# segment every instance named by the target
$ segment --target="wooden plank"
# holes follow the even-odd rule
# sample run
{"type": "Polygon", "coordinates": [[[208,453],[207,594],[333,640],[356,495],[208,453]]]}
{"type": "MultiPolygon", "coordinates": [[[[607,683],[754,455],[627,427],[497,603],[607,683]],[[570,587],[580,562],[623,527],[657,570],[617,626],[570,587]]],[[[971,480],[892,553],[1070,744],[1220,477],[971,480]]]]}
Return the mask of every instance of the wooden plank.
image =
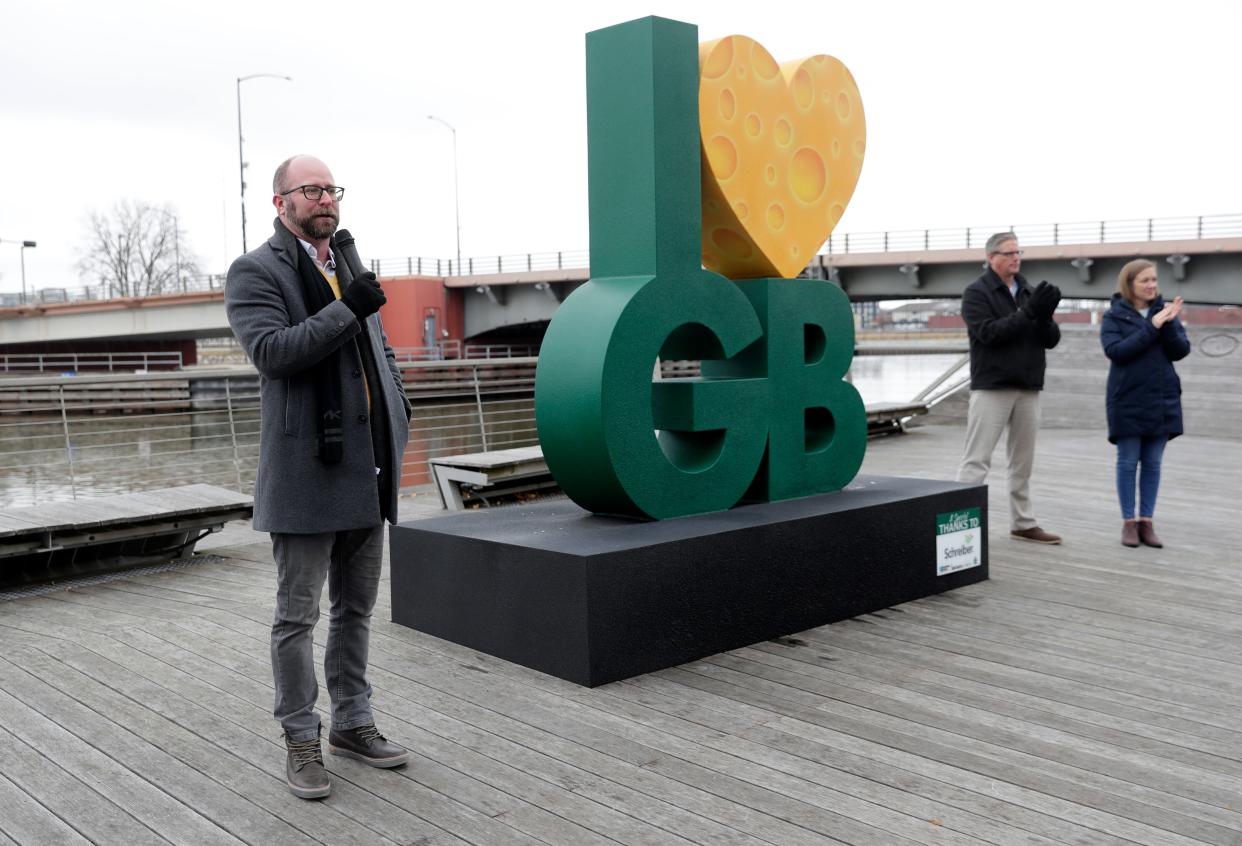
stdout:
{"type": "Polygon", "coordinates": [[[89,841],[10,780],[0,774],[0,807],[5,811],[0,817],[0,846],[12,846],[16,844],[63,844],[67,846],[87,846],[89,841]]]}
{"type": "MultiPolygon", "coordinates": [[[[1242,700],[1242,578],[1222,527],[1235,520],[1242,483],[1214,470],[1238,455],[1238,442],[1188,436],[1170,444],[1157,519],[1167,549],[1128,551],[1117,543],[1111,452],[1099,431],[1040,432],[1034,496],[1041,523],[1067,537],[1059,548],[1010,541],[1002,460],[996,465],[989,494],[992,581],[592,691],[391,624],[388,572],[382,576],[371,641],[373,700],[382,730],[413,750],[409,767],[386,773],[329,757],[337,790],[327,803],[301,803],[283,786],[283,752],[271,714],[272,684],[268,650],[276,574],[267,541],[233,546],[197,567],[131,576],[88,588],[1,603],[0,724],[0,841],[39,842],[42,833],[110,842],[190,840],[182,819],[246,842],[321,841],[472,843],[928,844],[1015,846],[1197,846],[1242,843],[1242,732],[1235,717],[1242,700]],[[95,773],[97,764],[118,778],[107,788],[70,773],[95,773]],[[30,754],[32,735],[53,751],[51,762],[30,754]]],[[[869,444],[864,472],[952,478],[961,449],[961,429],[933,425],[869,444]]],[[[201,501],[185,491],[145,506],[193,508],[201,501]]],[[[316,658],[321,662],[326,623],[317,627],[316,658]]]]}
{"type": "MultiPolygon", "coordinates": [[[[124,723],[113,722],[83,703],[93,701],[93,685],[79,673],[67,673],[60,662],[33,650],[21,650],[0,661],[0,686],[9,691],[19,688],[25,705],[82,742],[86,742],[125,769],[125,778],[109,777],[117,782],[113,799],[161,834],[183,844],[238,844],[242,835],[287,838],[293,833],[286,825],[275,831],[267,827],[252,828],[255,817],[280,822],[246,800],[209,779],[195,767],[170,755],[167,749],[170,733],[161,724],[152,729],[139,708],[130,708],[124,723]],[[159,747],[145,739],[161,737],[159,747]],[[237,836],[228,832],[236,825],[237,836]],[[12,662],[20,660],[20,671],[12,662]]],[[[242,762],[232,761],[227,777],[235,776],[242,762]]]]}
{"type": "Polygon", "coordinates": [[[0,690],[0,757],[4,762],[4,776],[61,822],[94,843],[167,844],[167,840],[133,815],[127,801],[117,794],[116,787],[121,786],[137,791],[136,805],[151,793],[143,790],[140,781],[85,743],[69,736],[52,723],[24,706],[7,692],[0,690]],[[20,724],[20,737],[9,731],[20,724]]]}
{"type": "MultiPolygon", "coordinates": [[[[526,762],[516,761],[488,745],[489,737],[427,711],[409,711],[406,703],[398,698],[380,705],[390,716],[382,720],[385,730],[394,737],[402,737],[401,729],[419,739],[414,748],[448,766],[460,765],[463,760],[477,762],[475,777],[503,792],[538,806],[561,812],[557,816],[566,816],[569,809],[577,809],[577,815],[567,814],[582,822],[588,830],[561,831],[558,837],[585,842],[601,842],[599,834],[628,844],[646,842],[648,836],[628,820],[626,812],[609,810],[585,798],[581,789],[583,777],[579,774],[549,780],[547,773],[526,762]],[[430,724],[442,729],[437,735],[430,734],[426,728],[430,724]],[[575,790],[557,789],[567,783],[574,783],[575,790]]],[[[215,652],[211,656],[214,664],[223,664],[234,674],[245,674],[257,685],[264,684],[271,672],[265,662],[247,660],[238,653],[215,652]]],[[[538,836],[560,830],[561,823],[524,812],[524,821],[537,826],[528,833],[538,836]]],[[[182,660],[198,674],[214,674],[213,664],[200,664],[191,656],[182,660]]],[[[193,644],[182,640],[179,633],[162,625],[158,633],[185,648],[193,644]]],[[[661,837],[667,843],[683,842],[681,838],[668,833],[661,837]]],[[[261,699],[268,700],[271,694],[265,691],[261,699]]]]}
{"type": "Polygon", "coordinates": [[[1086,736],[1156,753],[1232,774],[1242,774],[1230,752],[1242,743],[1242,736],[1234,732],[1222,732],[1214,739],[1197,734],[1198,724],[1181,731],[1144,719],[1153,711],[1142,711],[1132,715],[1119,708],[1111,708],[1108,698],[1100,697],[1092,708],[1068,704],[1030,692],[976,682],[962,675],[953,675],[926,667],[913,659],[907,662],[888,660],[875,653],[857,653],[813,641],[811,650],[791,650],[786,646],[760,643],[750,650],[738,650],[736,654],[781,664],[794,661],[815,666],[806,672],[828,671],[851,677],[850,682],[864,687],[899,677],[901,689],[921,692],[941,699],[988,709],[1086,736]]]}
{"type": "MultiPolygon", "coordinates": [[[[257,657],[251,661],[216,648],[208,661],[189,650],[175,645],[177,633],[172,626],[159,626],[158,631],[165,637],[155,637],[144,631],[134,631],[129,639],[147,658],[156,660],[155,675],[162,675],[164,666],[180,668],[174,680],[179,686],[192,679],[195,686],[207,685],[206,690],[228,689],[232,695],[224,703],[212,703],[216,708],[227,707],[231,721],[245,725],[269,726],[271,701],[270,668],[257,657]]],[[[560,838],[550,842],[603,842],[598,836],[576,824],[534,808],[526,812],[521,802],[502,790],[487,789],[489,800],[484,812],[491,818],[503,814],[507,825],[519,824],[538,840],[551,833],[560,838]]],[[[363,767],[331,767],[338,784],[337,793],[344,793],[344,781],[379,791],[382,782],[384,793],[401,792],[402,784],[390,785],[391,780],[422,779],[427,769],[427,758],[417,755],[411,765],[398,771],[380,772],[363,767]]],[[[438,776],[452,778],[453,798],[467,805],[480,784],[478,776],[489,768],[484,765],[465,779],[454,773],[464,752],[458,747],[445,747],[442,741],[427,737],[433,748],[440,747],[438,776]]],[[[273,767],[283,770],[283,753],[268,753],[258,756],[261,765],[270,760],[273,767]]],[[[396,739],[405,737],[397,724],[390,725],[381,718],[381,727],[396,739]]],[[[508,842],[521,839],[510,828],[507,833],[481,842],[508,842]]],[[[446,784],[433,782],[427,789],[445,788],[446,784]]],[[[422,731],[413,725],[406,730],[417,735],[422,731]]],[[[321,690],[320,702],[327,702],[326,692],[321,690]]],[[[423,746],[415,746],[415,750],[426,751],[423,746]]]]}
{"type": "Polygon", "coordinates": [[[840,701],[853,703],[934,727],[994,743],[1012,733],[1016,739],[1005,744],[1009,748],[1116,777],[1128,777],[1135,783],[1157,784],[1164,791],[1177,793],[1210,804],[1228,805],[1231,796],[1242,794],[1242,782],[1228,759],[1218,759],[1209,753],[1185,754],[1174,751],[1172,745],[1140,744],[1128,737],[1113,735],[1105,742],[1095,739],[1089,731],[1075,725],[1073,732],[1005,713],[989,702],[974,706],[957,701],[957,707],[946,707],[946,700],[901,686],[885,684],[868,684],[851,676],[845,683],[838,681],[839,673],[822,672],[802,661],[784,660],[765,654],[765,663],[733,653],[708,659],[713,664],[788,684],[799,690],[818,691],[840,701]],[[1151,761],[1147,756],[1157,756],[1163,760],[1151,761]]]}
{"type": "Polygon", "coordinates": [[[24,509],[12,509],[0,518],[0,537],[25,534],[35,531],[61,532],[66,530],[103,528],[137,522],[164,521],[216,514],[227,515],[252,505],[252,501],[247,497],[234,496],[231,500],[209,503],[201,499],[185,500],[178,506],[165,499],[151,495],[124,495],[117,498],[95,502],[84,500],[67,503],[49,503],[24,509]]]}
{"type": "MultiPolygon", "coordinates": [[[[488,687],[486,691],[480,690],[478,696],[485,700],[494,702],[496,695],[493,687],[488,687]]],[[[550,739],[543,738],[538,740],[532,740],[529,745],[538,745],[539,749],[545,750],[549,748],[550,739]]],[[[424,725],[428,719],[433,719],[433,714],[423,713],[417,718],[417,722],[424,725]]],[[[504,732],[505,737],[510,737],[514,731],[514,727],[505,727],[504,732]]],[[[575,777],[575,784],[579,784],[578,789],[582,790],[581,775],[575,777]]],[[[610,778],[616,778],[615,769],[610,772],[610,778]]],[[[256,674],[263,672],[262,668],[256,668],[256,674]]],[[[451,707],[440,704],[439,708],[451,707]]]]}
{"type": "MultiPolygon", "coordinates": [[[[161,737],[165,751],[177,760],[149,768],[149,779],[170,780],[179,772],[192,773],[200,784],[197,791],[175,793],[193,808],[211,804],[211,818],[229,821],[247,842],[309,842],[311,838],[379,843],[406,842],[445,834],[438,829],[399,808],[368,795],[339,806],[313,803],[304,820],[300,817],[293,823],[305,833],[296,832],[290,825],[251,805],[253,801],[281,804],[287,795],[283,777],[283,755],[271,755],[260,762],[251,750],[228,749],[202,736],[209,721],[201,709],[182,707],[173,712],[185,714],[174,722],[168,715],[138,706],[107,688],[106,682],[115,675],[115,666],[82,649],[76,655],[77,664],[91,672],[89,676],[79,670],[65,673],[66,685],[84,692],[83,702],[99,713],[130,729],[141,727],[141,737],[161,737]],[[195,727],[195,733],[181,727],[182,722],[195,727]]],[[[108,753],[119,759],[133,755],[133,743],[120,740],[108,753]]],[[[153,684],[147,683],[144,692],[160,695],[153,684]]],[[[108,738],[106,725],[97,736],[108,738]]]]}
{"type": "Polygon", "coordinates": [[[1015,755],[996,745],[981,745],[948,732],[940,732],[915,724],[881,718],[874,712],[837,706],[817,700],[817,705],[789,692],[778,693],[769,686],[744,677],[719,678],[705,666],[696,665],[696,672],[679,669],[660,673],[682,684],[715,692],[751,704],[760,704],[776,716],[843,731],[927,759],[965,769],[996,781],[1017,785],[1104,812],[1102,830],[1124,836],[1123,830],[1143,835],[1137,841],[1155,846],[1186,846],[1199,842],[1225,845],[1236,841],[1235,830],[1147,804],[1151,799],[1166,799],[1158,791],[1130,789],[1118,780],[1084,778],[1073,767],[1050,767],[1029,756],[1015,755]],[[1143,824],[1137,830],[1121,825],[1112,817],[1143,824]]]}
{"type": "MultiPolygon", "coordinates": [[[[796,840],[783,842],[803,842],[808,832],[791,833],[787,825],[800,826],[819,838],[829,836],[845,842],[866,842],[881,837],[886,844],[924,842],[926,823],[887,817],[887,825],[905,829],[899,833],[886,832],[845,814],[836,813],[803,798],[793,798],[769,782],[780,777],[775,771],[749,772],[743,777],[681,759],[681,750],[673,756],[635,733],[636,725],[601,726],[579,720],[586,712],[557,697],[544,705],[547,694],[526,686],[512,694],[505,693],[508,686],[489,674],[483,681],[457,679],[451,686],[457,696],[467,687],[473,690],[471,701],[558,736],[658,774],[713,797],[712,801],[723,799],[746,808],[757,817],[767,816],[768,831],[779,825],[796,840]]],[[[425,678],[430,686],[441,689],[460,673],[439,670],[440,679],[425,678]]],[[[866,817],[880,810],[858,806],[853,813],[866,817]]],[[[394,658],[385,658],[385,666],[394,658]]]]}
{"type": "MultiPolygon", "coordinates": [[[[343,822],[314,803],[305,804],[289,796],[283,782],[283,748],[272,731],[239,730],[239,726],[270,726],[269,709],[237,708],[235,699],[156,658],[118,642],[96,643],[94,652],[72,652],[61,657],[76,669],[106,682],[113,680],[126,691],[138,691],[153,710],[178,725],[194,725],[196,734],[208,743],[264,772],[262,777],[249,777],[246,769],[232,785],[315,836],[338,831],[341,843],[354,834],[340,830],[343,822]]],[[[463,813],[460,807],[429,790],[393,789],[393,780],[405,785],[404,771],[379,773],[358,765],[347,765],[343,775],[337,759],[325,760],[333,774],[335,797],[340,798],[339,812],[355,816],[363,823],[379,826],[401,842],[427,827],[401,808],[415,808],[433,825],[444,821],[465,833],[467,842],[526,842],[510,829],[494,826],[463,813]],[[382,782],[389,790],[375,791],[376,782],[382,782]]],[[[270,706],[270,691],[263,696],[270,706]]],[[[173,737],[174,746],[182,745],[173,737]]]]}
{"type": "Polygon", "coordinates": [[[442,457],[429,459],[429,464],[484,469],[490,470],[543,461],[543,454],[540,446],[530,446],[442,457]]]}
{"type": "Polygon", "coordinates": [[[970,773],[946,767],[937,779],[916,770],[917,761],[907,762],[886,748],[859,741],[854,748],[832,747],[773,728],[769,713],[733,701],[720,699],[646,678],[641,684],[629,683],[609,686],[607,707],[621,709],[632,718],[743,757],[767,756],[762,750],[772,750],[790,758],[806,760],[818,766],[808,769],[806,778],[822,779],[835,770],[847,778],[843,783],[882,800],[893,807],[913,806],[928,818],[997,843],[1039,843],[1049,836],[1055,843],[1088,846],[1123,846],[1132,842],[1110,837],[1099,831],[1065,821],[995,797],[990,789],[970,784],[970,773]],[[737,720],[738,712],[751,713],[747,719],[737,720]]]}
{"type": "MultiPolygon", "coordinates": [[[[608,788],[592,782],[585,774],[580,772],[558,776],[558,780],[571,781],[575,786],[576,793],[583,793],[587,795],[592,795],[592,784],[596,784],[596,788],[609,790],[611,794],[615,794],[616,788],[608,788]]],[[[706,842],[734,842],[732,834],[727,840],[720,837],[721,832],[707,820],[701,820],[696,823],[709,831],[709,838],[706,842]]],[[[428,712],[421,712],[415,717],[406,717],[411,722],[415,722],[420,725],[437,722],[435,714],[428,712]]],[[[546,765],[538,768],[528,762],[522,762],[518,761],[518,765],[540,773],[545,779],[548,768],[546,765]]],[[[544,750],[548,747],[549,739],[533,740],[528,745],[544,750]]],[[[267,668],[256,664],[252,669],[252,676],[266,676],[267,668]]],[[[617,775],[614,770],[608,766],[601,766],[601,771],[612,779],[616,779],[617,775]]],[[[628,793],[626,803],[622,803],[622,807],[632,807],[636,796],[628,793]]],[[[478,749],[494,758],[498,754],[505,755],[505,760],[509,757],[503,753],[497,753],[484,747],[478,749]]],[[[520,752],[520,747],[513,747],[514,752],[520,752]]],[[[656,778],[649,774],[645,774],[647,779],[656,778]]]]}
{"type": "MultiPolygon", "coordinates": [[[[664,699],[682,703],[697,715],[718,712],[751,712],[755,727],[736,731],[739,736],[781,743],[780,737],[789,735],[793,748],[802,749],[808,744],[823,745],[832,761],[848,755],[894,768],[904,786],[912,773],[943,783],[959,786],[966,791],[1006,803],[1016,809],[1020,818],[1031,819],[1028,814],[1037,814],[1037,832],[1056,831],[1058,818],[1088,831],[1084,846],[1107,842],[1111,832],[1128,843],[1134,842],[1160,846],[1168,842],[1166,834],[1084,806],[1071,799],[1061,799],[1039,791],[1013,784],[1011,779],[998,779],[921,754],[903,750],[878,734],[873,740],[855,731],[848,723],[837,721],[838,725],[816,724],[792,717],[773,718],[765,707],[754,707],[729,696],[728,689],[714,690],[683,685],[675,681],[648,677],[640,684],[626,685],[626,695],[633,694],[632,688],[641,688],[644,693],[657,691],[664,699]],[[1043,825],[1043,815],[1054,817],[1053,826],[1043,825]]],[[[1084,838],[1081,833],[1065,837],[1066,842],[1077,842],[1084,838]]]]}

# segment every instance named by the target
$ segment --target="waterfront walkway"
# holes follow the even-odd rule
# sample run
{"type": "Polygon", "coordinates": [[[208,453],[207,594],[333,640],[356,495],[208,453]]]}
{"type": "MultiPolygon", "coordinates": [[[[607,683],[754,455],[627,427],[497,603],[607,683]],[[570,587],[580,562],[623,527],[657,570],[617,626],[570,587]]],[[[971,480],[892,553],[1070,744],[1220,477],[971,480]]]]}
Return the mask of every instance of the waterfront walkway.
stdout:
{"type": "MultiPolygon", "coordinates": [[[[1002,470],[991,491],[991,580],[947,594],[590,691],[389,623],[387,583],[382,587],[372,651],[374,701],[384,733],[414,750],[409,766],[389,773],[328,757],[336,787],[324,802],[298,801],[285,789],[280,731],[272,720],[268,637],[274,572],[265,537],[237,529],[193,566],[0,602],[0,844],[475,844],[774,844],[1180,846],[1242,844],[1242,555],[1238,551],[1242,442],[1185,436],[1169,446],[1157,523],[1165,550],[1121,548],[1109,446],[1100,431],[1046,430],[1040,436],[1034,494],[1043,525],[1066,536],[1064,547],[1044,547],[1008,539],[1002,470]]],[[[864,471],[951,479],[960,450],[961,428],[934,424],[870,443],[864,471]]]]}

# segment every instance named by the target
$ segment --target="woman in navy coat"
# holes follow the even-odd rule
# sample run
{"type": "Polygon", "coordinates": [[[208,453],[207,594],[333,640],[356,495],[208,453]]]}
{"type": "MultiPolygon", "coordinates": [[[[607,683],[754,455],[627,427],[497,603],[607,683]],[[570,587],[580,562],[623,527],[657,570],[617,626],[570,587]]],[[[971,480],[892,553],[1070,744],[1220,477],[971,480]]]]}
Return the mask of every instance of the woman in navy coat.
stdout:
{"type": "Polygon", "coordinates": [[[1108,439],[1117,446],[1116,480],[1123,520],[1122,545],[1162,547],[1152,522],[1160,478],[1161,459],[1168,440],[1183,433],[1180,380],[1172,365],[1190,352],[1189,339],[1178,317],[1182,307],[1181,296],[1166,304],[1159,294],[1156,269],[1152,262],[1140,259],[1126,263],[1119,275],[1119,289],[1102,321],[1101,344],[1111,363],[1107,384],[1108,439]],[[1135,486],[1137,475],[1139,490],[1137,520],[1135,510],[1135,486]]]}

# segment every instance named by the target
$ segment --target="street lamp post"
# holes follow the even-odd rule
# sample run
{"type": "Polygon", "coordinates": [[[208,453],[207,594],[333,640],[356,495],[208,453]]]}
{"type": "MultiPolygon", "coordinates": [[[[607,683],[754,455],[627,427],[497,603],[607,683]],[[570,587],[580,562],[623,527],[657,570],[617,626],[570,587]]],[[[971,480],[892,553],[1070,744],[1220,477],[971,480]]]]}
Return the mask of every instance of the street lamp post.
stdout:
{"type": "Polygon", "coordinates": [[[245,171],[247,164],[244,159],[242,126],[241,91],[241,82],[257,78],[272,78],[292,81],[291,77],[277,74],[265,73],[260,73],[236,77],[236,93],[238,132],[240,188],[241,208],[242,243],[242,253],[247,252],[245,194],[246,190],[245,171]]]}
{"type": "Polygon", "coordinates": [[[21,282],[22,286],[21,299],[22,304],[27,303],[27,291],[24,260],[24,253],[27,248],[33,248],[37,247],[37,242],[33,240],[25,240],[17,241],[10,239],[0,239],[0,243],[7,243],[20,244],[21,282]]]}
{"type": "Polygon", "coordinates": [[[456,132],[455,127],[443,119],[434,115],[427,115],[428,119],[440,123],[450,130],[452,134],[454,170],[455,204],[456,250],[457,271],[458,275],[462,275],[461,263],[460,218],[460,210],[456,132]]]}
{"type": "Polygon", "coordinates": [[[27,248],[33,248],[37,247],[37,242],[32,240],[24,240],[21,242],[20,253],[21,274],[22,288],[22,301],[24,305],[27,301],[27,291],[24,260],[24,253],[27,248]]]}

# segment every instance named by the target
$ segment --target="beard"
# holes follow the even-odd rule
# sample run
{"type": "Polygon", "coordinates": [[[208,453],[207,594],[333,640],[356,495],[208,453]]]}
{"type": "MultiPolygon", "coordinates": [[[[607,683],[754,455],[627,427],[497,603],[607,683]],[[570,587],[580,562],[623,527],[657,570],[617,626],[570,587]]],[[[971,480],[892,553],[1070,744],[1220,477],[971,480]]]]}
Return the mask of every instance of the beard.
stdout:
{"type": "Polygon", "coordinates": [[[299,214],[295,206],[290,204],[288,211],[289,221],[304,235],[312,239],[319,239],[331,237],[335,232],[339,224],[339,213],[334,209],[315,206],[304,216],[299,214]]]}

